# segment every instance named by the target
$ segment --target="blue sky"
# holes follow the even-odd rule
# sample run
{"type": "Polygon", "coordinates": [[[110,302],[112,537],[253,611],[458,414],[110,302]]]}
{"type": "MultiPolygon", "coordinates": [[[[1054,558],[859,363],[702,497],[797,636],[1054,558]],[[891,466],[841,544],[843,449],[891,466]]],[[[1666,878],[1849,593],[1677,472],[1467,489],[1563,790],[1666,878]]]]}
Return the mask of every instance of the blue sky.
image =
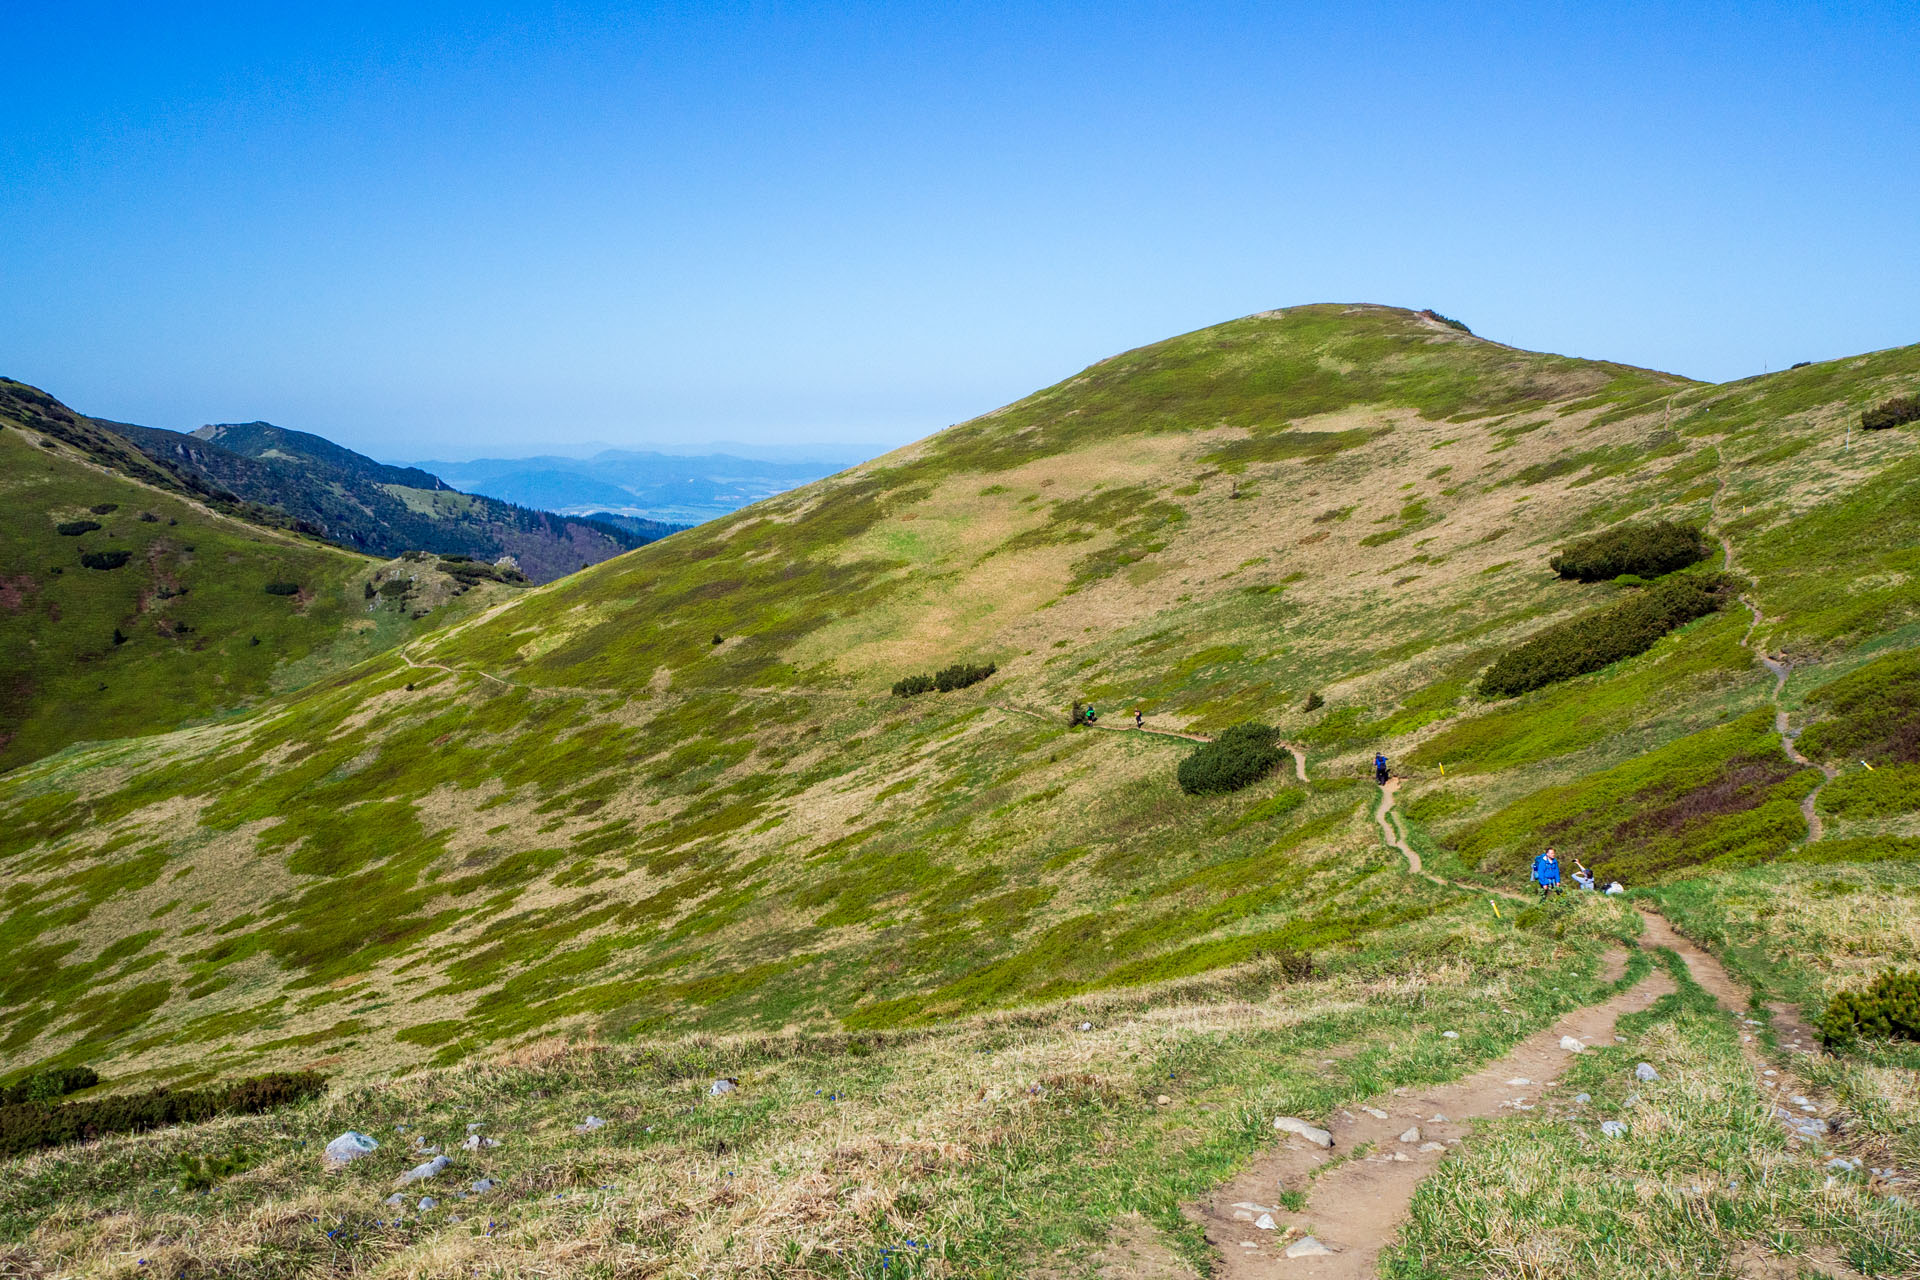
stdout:
{"type": "Polygon", "coordinates": [[[0,122],[0,371],[41,385],[86,412],[167,427],[266,417],[388,458],[533,453],[582,443],[904,441],[1004,403],[1111,353],[1258,309],[1323,300],[1432,306],[1501,341],[1723,379],[1920,338],[1920,5],[1615,5],[717,6],[455,5],[159,6],[0,2],[9,77],[0,122]]]}

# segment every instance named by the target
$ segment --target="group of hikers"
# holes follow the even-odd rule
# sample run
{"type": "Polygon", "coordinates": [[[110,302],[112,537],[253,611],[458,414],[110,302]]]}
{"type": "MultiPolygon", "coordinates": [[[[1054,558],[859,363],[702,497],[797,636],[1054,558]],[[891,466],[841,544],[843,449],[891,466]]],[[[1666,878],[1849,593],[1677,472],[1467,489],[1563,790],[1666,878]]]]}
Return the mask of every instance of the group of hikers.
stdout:
{"type": "MultiPolygon", "coordinates": [[[[1551,846],[1533,862],[1532,880],[1539,889],[1542,901],[1563,892],[1562,881],[1562,869],[1555,849],[1551,846]]],[[[1599,891],[1595,874],[1576,859],[1571,877],[1579,891],[1599,891]]],[[[1383,753],[1376,753],[1374,760],[1374,774],[1377,785],[1385,787],[1391,776],[1387,758],[1383,753]]],[[[1618,881],[1613,881],[1603,890],[1607,894],[1620,894],[1626,891],[1618,881]]]]}
{"type": "MultiPolygon", "coordinates": [[[[1098,722],[1099,714],[1096,707],[1092,703],[1084,704],[1075,702],[1071,721],[1076,725],[1082,724],[1093,725],[1098,722]]],[[[1143,709],[1136,707],[1133,713],[1136,730],[1144,727],[1143,709]]]]}

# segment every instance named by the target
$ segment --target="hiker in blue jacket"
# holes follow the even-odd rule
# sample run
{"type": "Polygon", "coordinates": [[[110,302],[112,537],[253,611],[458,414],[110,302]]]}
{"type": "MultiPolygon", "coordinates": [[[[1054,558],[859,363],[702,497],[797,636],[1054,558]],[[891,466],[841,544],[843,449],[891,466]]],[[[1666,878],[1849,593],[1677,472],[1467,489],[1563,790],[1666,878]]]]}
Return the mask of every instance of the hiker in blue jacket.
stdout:
{"type": "Polygon", "coordinates": [[[1374,762],[1375,774],[1377,784],[1384,786],[1390,777],[1387,759],[1383,753],[1377,753],[1374,762]]]}
{"type": "Polygon", "coordinates": [[[1551,894],[1560,892],[1561,873],[1555,850],[1550,846],[1533,864],[1532,878],[1540,886],[1543,902],[1551,894]]]}

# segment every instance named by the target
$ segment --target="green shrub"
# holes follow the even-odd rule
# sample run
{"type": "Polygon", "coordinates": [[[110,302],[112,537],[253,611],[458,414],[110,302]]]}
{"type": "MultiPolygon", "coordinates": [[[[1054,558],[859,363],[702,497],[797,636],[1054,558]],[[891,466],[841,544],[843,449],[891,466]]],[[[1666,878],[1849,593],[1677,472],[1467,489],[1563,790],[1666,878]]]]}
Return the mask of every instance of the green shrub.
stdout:
{"type": "Polygon", "coordinates": [[[84,1066],[44,1068],[30,1074],[14,1084],[0,1088],[0,1105],[17,1105],[25,1103],[50,1101],[98,1084],[101,1077],[92,1069],[84,1066]]]}
{"type": "Polygon", "coordinates": [[[1806,705],[1823,713],[1823,718],[1810,726],[1799,736],[1800,749],[1812,759],[1920,763],[1920,652],[1900,651],[1881,657],[1807,694],[1806,705]]]}
{"type": "Polygon", "coordinates": [[[1561,578],[1589,582],[1612,580],[1628,574],[1652,579],[1696,563],[1708,555],[1711,547],[1699,528],[1670,521],[1628,523],[1570,544],[1550,559],[1549,565],[1561,578]]]}
{"type": "Polygon", "coordinates": [[[935,689],[934,676],[922,674],[905,677],[895,682],[892,688],[892,695],[902,697],[912,697],[935,689]]]}
{"type": "Polygon", "coordinates": [[[1920,398],[1906,396],[1890,399],[1873,408],[1863,411],[1861,421],[1863,428],[1870,430],[1885,429],[1920,420],[1920,398]]]}
{"type": "Polygon", "coordinates": [[[105,502],[91,506],[90,511],[96,515],[103,515],[112,513],[118,509],[118,503],[105,502]]]}
{"type": "Polygon", "coordinates": [[[178,1185],[180,1191],[190,1193],[210,1191],[219,1181],[252,1168],[256,1162],[254,1156],[235,1146],[228,1155],[200,1157],[185,1153],[180,1154],[177,1159],[180,1176],[178,1185]]]}
{"type": "Polygon", "coordinates": [[[82,519],[60,523],[56,527],[56,532],[63,536],[79,536],[102,528],[101,524],[95,521],[82,519]]]}
{"type": "Polygon", "coordinates": [[[1278,746],[1278,732],[1271,726],[1256,722],[1244,722],[1226,729],[1214,740],[1201,746],[1180,762],[1176,779],[1185,792],[1196,795],[1223,794],[1241,789],[1270,774],[1287,754],[1278,746]]]}
{"type": "Polygon", "coordinates": [[[934,677],[935,688],[941,692],[949,692],[981,682],[995,673],[997,669],[996,665],[990,662],[983,665],[958,663],[950,665],[936,673],[934,677]]]}
{"type": "Polygon", "coordinates": [[[81,562],[84,567],[99,570],[115,570],[125,565],[133,554],[128,550],[116,549],[104,551],[84,553],[81,557],[81,562]]]}
{"type": "Polygon", "coordinates": [[[1609,607],[1548,627],[1501,656],[1483,676],[1478,690],[1486,698],[1509,697],[1593,671],[1645,651],[1669,631],[1721,608],[1729,585],[1723,574],[1672,576],[1609,607]]]}
{"type": "Polygon", "coordinates": [[[267,583],[264,589],[267,594],[278,596],[294,596],[300,592],[300,584],[293,582],[280,580],[267,583]]]}
{"type": "Polygon", "coordinates": [[[1418,314],[1462,332],[1471,335],[1471,329],[1464,323],[1430,309],[1425,309],[1418,314]]]}
{"type": "Polygon", "coordinates": [[[1840,992],[1833,997],[1818,1023],[1817,1030],[1823,1042],[1832,1047],[1844,1048],[1863,1038],[1920,1040],[1920,972],[1900,972],[1888,970],[1881,973],[1864,992],[1840,992]]]}
{"type": "Polygon", "coordinates": [[[1884,765],[1871,770],[1857,768],[1844,773],[1821,791],[1819,803],[1822,809],[1834,817],[1853,820],[1882,818],[1920,811],[1920,765],[1903,763],[1884,765]]]}
{"type": "Polygon", "coordinates": [[[1302,707],[1303,713],[1310,713],[1325,705],[1325,700],[1318,691],[1310,692],[1302,707]]]}
{"type": "Polygon", "coordinates": [[[258,1113],[318,1096],[324,1090],[326,1077],[315,1072],[275,1073],[201,1090],[175,1091],[163,1087],[147,1092],[52,1105],[40,1101],[0,1106],[0,1157],[116,1133],[132,1133],[173,1124],[199,1122],[220,1114],[258,1113]]]}

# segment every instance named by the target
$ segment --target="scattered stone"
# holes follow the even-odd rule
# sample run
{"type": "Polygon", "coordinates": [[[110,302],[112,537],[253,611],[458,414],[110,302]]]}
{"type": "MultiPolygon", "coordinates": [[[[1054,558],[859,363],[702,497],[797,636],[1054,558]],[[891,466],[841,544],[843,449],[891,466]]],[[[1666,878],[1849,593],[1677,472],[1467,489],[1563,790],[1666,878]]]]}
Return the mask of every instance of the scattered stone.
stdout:
{"type": "Polygon", "coordinates": [[[1507,1082],[1508,1086],[1528,1086],[1533,1083],[1530,1079],[1521,1077],[1510,1078],[1507,1082]]]}
{"type": "Polygon", "coordinates": [[[327,1144],[323,1152],[323,1163],[329,1168],[342,1168],[354,1160],[370,1154],[380,1147],[375,1139],[357,1131],[349,1130],[327,1144]]]}
{"type": "Polygon", "coordinates": [[[1254,1217],[1253,1213],[1245,1209],[1237,1209],[1232,1214],[1233,1220],[1238,1221],[1251,1223],[1254,1217]]]}
{"type": "Polygon", "coordinates": [[[418,1202],[418,1206],[419,1211],[424,1212],[429,1211],[437,1207],[438,1202],[433,1196],[425,1196],[418,1202]]]}
{"type": "Polygon", "coordinates": [[[466,1124],[466,1133],[473,1134],[483,1127],[482,1123],[476,1122],[466,1124]]]}
{"type": "Polygon", "coordinates": [[[405,1185],[412,1182],[435,1177],[451,1165],[450,1157],[439,1155],[432,1160],[416,1166],[400,1176],[399,1185],[405,1185]]]}
{"type": "Polygon", "coordinates": [[[1172,1100],[1169,1095],[1161,1094],[1155,1098],[1156,1105],[1163,1106],[1170,1105],[1172,1100]]]}
{"type": "Polygon", "coordinates": [[[1827,1162],[1827,1168],[1832,1171],[1839,1172],[1855,1172],[1859,1166],[1857,1162],[1843,1157],[1835,1157],[1827,1162]]]}
{"type": "Polygon", "coordinates": [[[1421,1140],[1421,1133],[1417,1126],[1408,1129],[1399,1135],[1399,1142],[1409,1144],[1418,1144],[1421,1140]]]}
{"type": "Polygon", "coordinates": [[[1777,1075],[1776,1071],[1772,1069],[1767,1069],[1763,1071],[1763,1075],[1769,1077],[1773,1077],[1777,1075]]]}
{"type": "Polygon", "coordinates": [[[1421,1144],[1419,1150],[1426,1152],[1440,1152],[1445,1150],[1445,1145],[1439,1142],[1429,1141],[1421,1144]]]}
{"type": "Polygon", "coordinates": [[[1284,1251],[1284,1257],[1291,1258],[1322,1256],[1329,1256],[1335,1251],[1309,1235],[1301,1238],[1290,1245],[1284,1251]]]}
{"type": "Polygon", "coordinates": [[[499,1146],[498,1140],[477,1134],[469,1134],[462,1144],[463,1149],[469,1151],[476,1151],[499,1146]]]}
{"type": "Polygon", "coordinates": [[[1641,1099],[1639,1093],[1635,1092],[1627,1094],[1623,1105],[1627,1107],[1632,1107],[1638,1104],[1641,1099]]]}
{"type": "Polygon", "coordinates": [[[1256,1229],[1271,1231],[1276,1229],[1276,1223],[1270,1214],[1262,1213],[1253,1224],[1256,1229]]]}
{"type": "Polygon", "coordinates": [[[1575,1103],[1583,1105],[1591,1103],[1592,1099],[1590,1094],[1582,1092],[1576,1095],[1574,1099],[1575,1103]]]}
{"type": "Polygon", "coordinates": [[[498,1185],[496,1181],[490,1178],[483,1178],[474,1182],[471,1187],[472,1192],[476,1194],[485,1194],[498,1185]]]}
{"type": "Polygon", "coordinates": [[[598,1117],[589,1115],[584,1122],[573,1127],[575,1133],[588,1133],[605,1126],[606,1122],[598,1117]]]}
{"type": "Polygon", "coordinates": [[[1455,1040],[1459,1039],[1459,1032],[1450,1030],[1443,1033],[1443,1037],[1451,1040],[1455,1040]]]}
{"type": "Polygon", "coordinates": [[[1091,1031],[1093,1028],[1091,1021],[1083,1021],[1079,1026],[1079,1030],[1083,1032],[1091,1031]]]}
{"type": "Polygon", "coordinates": [[[1799,1095],[1792,1095],[1790,1099],[1796,1106],[1806,1107],[1810,1106],[1809,1098],[1799,1095]]]}
{"type": "Polygon", "coordinates": [[[1431,1119],[1431,1123],[1439,1124],[1443,1124],[1448,1122],[1447,1118],[1444,1114],[1436,1113],[1431,1119]]]}
{"type": "Polygon", "coordinates": [[[1388,1112],[1369,1106],[1362,1106],[1361,1110],[1374,1118],[1383,1120],[1389,1118],[1388,1112]]]}
{"type": "Polygon", "coordinates": [[[721,1097],[735,1092],[739,1086],[736,1078],[721,1078],[713,1081],[709,1089],[709,1097],[721,1097]]]}
{"type": "Polygon", "coordinates": [[[1643,1082],[1652,1082],[1660,1079],[1659,1073],[1651,1064],[1643,1061],[1635,1066],[1635,1074],[1637,1079],[1643,1082]]]}
{"type": "Polygon", "coordinates": [[[1277,1117],[1272,1124],[1275,1129],[1297,1135],[1323,1148],[1330,1148],[1333,1144],[1332,1136],[1329,1131],[1318,1127],[1296,1117],[1277,1117]]]}
{"type": "Polygon", "coordinates": [[[404,1207],[406,1202],[405,1197],[401,1194],[396,1192],[388,1197],[384,1202],[386,1205],[394,1207],[404,1207]]]}
{"type": "Polygon", "coordinates": [[[1404,1151],[1395,1149],[1391,1154],[1389,1158],[1395,1162],[1408,1162],[1410,1158],[1404,1151]]]}
{"type": "Polygon", "coordinates": [[[1559,1047],[1566,1052],[1578,1053],[1584,1051],[1585,1047],[1580,1041],[1569,1035],[1564,1035],[1559,1042],[1559,1047]]]}
{"type": "Polygon", "coordinates": [[[1608,1120],[1601,1123],[1600,1128],[1603,1135],[1612,1138],[1624,1137],[1627,1131],[1627,1126],[1618,1120],[1608,1120]]]}

